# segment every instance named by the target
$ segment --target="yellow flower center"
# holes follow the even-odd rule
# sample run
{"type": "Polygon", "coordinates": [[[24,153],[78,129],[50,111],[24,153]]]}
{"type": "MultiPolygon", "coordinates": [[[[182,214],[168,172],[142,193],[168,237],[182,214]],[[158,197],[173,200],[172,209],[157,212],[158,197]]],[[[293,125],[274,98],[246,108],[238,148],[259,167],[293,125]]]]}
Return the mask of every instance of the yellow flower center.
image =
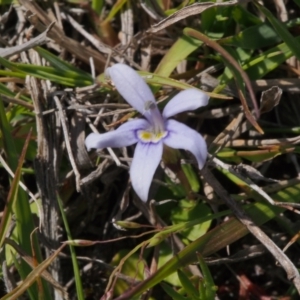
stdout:
{"type": "Polygon", "coordinates": [[[161,132],[155,133],[150,131],[140,130],[138,132],[138,136],[140,140],[146,143],[151,143],[149,142],[155,143],[159,142],[162,139],[167,135],[167,132],[161,132]]]}

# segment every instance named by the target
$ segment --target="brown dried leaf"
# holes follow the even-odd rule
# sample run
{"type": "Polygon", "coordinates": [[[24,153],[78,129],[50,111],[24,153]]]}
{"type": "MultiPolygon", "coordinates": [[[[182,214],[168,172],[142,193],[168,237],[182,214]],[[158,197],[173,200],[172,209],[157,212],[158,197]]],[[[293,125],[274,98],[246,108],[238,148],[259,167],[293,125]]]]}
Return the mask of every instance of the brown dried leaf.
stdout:
{"type": "Polygon", "coordinates": [[[200,3],[196,3],[183,8],[175,13],[156,24],[152,26],[152,28],[148,30],[148,33],[155,33],[181,20],[191,16],[199,14],[208,9],[212,7],[226,6],[230,6],[235,5],[240,1],[235,0],[231,1],[230,1],[218,3],[210,2],[200,3]]]}
{"type": "Polygon", "coordinates": [[[282,93],[282,88],[281,90],[278,86],[274,86],[269,89],[263,92],[262,93],[260,101],[260,113],[262,114],[271,111],[274,107],[278,105],[280,101],[282,93]]]}
{"type": "Polygon", "coordinates": [[[60,285],[51,275],[46,269],[53,261],[63,249],[67,244],[63,244],[49,257],[41,263],[36,267],[35,266],[34,259],[30,256],[25,253],[14,241],[9,239],[5,239],[5,243],[6,243],[13,247],[20,255],[24,261],[33,268],[32,272],[27,276],[25,280],[13,290],[9,293],[2,297],[1,300],[16,299],[20,296],[41,276],[46,280],[54,287],[62,293],[64,299],[69,299],[68,293],[65,288],[60,285]]]}

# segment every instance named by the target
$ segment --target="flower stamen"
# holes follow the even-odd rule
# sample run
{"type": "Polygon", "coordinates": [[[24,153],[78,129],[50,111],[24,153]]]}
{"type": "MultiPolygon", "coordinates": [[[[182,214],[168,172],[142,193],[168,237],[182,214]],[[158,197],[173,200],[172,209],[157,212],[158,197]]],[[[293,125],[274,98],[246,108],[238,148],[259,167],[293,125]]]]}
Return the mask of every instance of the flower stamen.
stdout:
{"type": "Polygon", "coordinates": [[[165,137],[166,137],[167,133],[167,132],[164,131],[156,133],[154,132],[143,130],[139,130],[137,133],[139,139],[144,143],[157,143],[165,137]]]}

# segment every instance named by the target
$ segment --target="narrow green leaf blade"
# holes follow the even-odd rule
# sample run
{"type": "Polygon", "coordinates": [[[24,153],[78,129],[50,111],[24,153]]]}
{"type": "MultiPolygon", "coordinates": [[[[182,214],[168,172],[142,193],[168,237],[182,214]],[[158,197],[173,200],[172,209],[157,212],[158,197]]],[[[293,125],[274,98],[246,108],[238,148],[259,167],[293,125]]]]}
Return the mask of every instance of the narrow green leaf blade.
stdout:
{"type": "Polygon", "coordinates": [[[300,44],[292,35],[287,29],[284,24],[280,23],[266,7],[255,2],[255,3],[257,7],[267,18],[283,41],[287,44],[290,49],[297,58],[299,61],[300,59],[300,44]]]}
{"type": "Polygon", "coordinates": [[[174,300],[187,300],[186,298],[178,293],[172,288],[168,285],[164,283],[161,283],[161,286],[166,293],[174,300]]]}
{"type": "MultiPolygon", "coordinates": [[[[73,267],[75,281],[76,287],[76,293],[78,300],[84,300],[84,295],[81,278],[77,259],[75,250],[73,245],[69,243],[69,245],[73,267]]],[[[62,201],[58,194],[57,193],[57,197],[58,203],[62,217],[65,228],[67,234],[68,240],[72,240],[71,232],[68,223],[67,218],[65,214],[62,201]]]]}
{"type": "Polygon", "coordinates": [[[160,75],[166,77],[170,76],[173,71],[180,62],[185,59],[194,51],[200,47],[203,43],[203,42],[188,36],[184,34],[174,43],[162,59],[156,69],[154,73],[158,75],[160,75]]]}
{"type": "Polygon", "coordinates": [[[215,299],[216,290],[217,288],[214,283],[213,278],[207,265],[204,259],[200,253],[197,253],[197,255],[200,267],[203,274],[204,279],[205,283],[205,297],[202,298],[204,299],[215,299]]]}
{"type": "Polygon", "coordinates": [[[179,279],[185,291],[191,299],[193,299],[197,300],[199,297],[199,295],[198,290],[194,287],[192,283],[188,277],[184,272],[179,269],[177,272],[179,279]]]}
{"type": "Polygon", "coordinates": [[[26,139],[22,152],[20,156],[17,168],[12,182],[11,185],[3,215],[0,226],[0,248],[2,248],[6,235],[8,228],[9,228],[13,213],[13,208],[16,204],[19,185],[21,174],[22,167],[29,142],[30,137],[31,135],[31,131],[26,139]]]}

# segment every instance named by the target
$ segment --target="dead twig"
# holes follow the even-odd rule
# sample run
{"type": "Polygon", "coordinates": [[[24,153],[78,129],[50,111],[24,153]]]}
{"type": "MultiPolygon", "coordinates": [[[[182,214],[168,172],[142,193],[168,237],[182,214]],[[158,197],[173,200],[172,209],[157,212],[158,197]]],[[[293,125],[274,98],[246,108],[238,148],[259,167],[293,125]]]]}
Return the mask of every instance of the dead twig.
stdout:
{"type": "Polygon", "coordinates": [[[54,100],[57,107],[60,120],[63,131],[64,138],[66,147],[71,165],[75,175],[76,184],[76,188],[79,193],[80,189],[80,178],[81,176],[77,167],[73,154],[70,142],[69,133],[66,122],[66,117],[61,104],[60,101],[57,96],[54,96],[53,99],[54,100]]]}
{"type": "Polygon", "coordinates": [[[35,47],[38,46],[45,44],[48,40],[47,35],[48,33],[53,27],[55,23],[56,22],[52,22],[43,33],[42,33],[36,37],[21,45],[13,46],[15,47],[4,48],[0,48],[0,56],[6,58],[35,47]]]}
{"type": "Polygon", "coordinates": [[[229,6],[236,5],[240,1],[234,0],[233,1],[229,1],[222,3],[207,2],[203,3],[196,3],[183,8],[170,16],[164,19],[158,23],[152,26],[153,27],[146,32],[150,33],[155,33],[163,29],[167,28],[167,27],[191,16],[200,14],[204,11],[212,7],[229,6]]]}
{"type": "MultiPolygon", "coordinates": [[[[55,41],[61,46],[77,57],[83,61],[87,64],[89,64],[89,58],[92,56],[95,62],[95,66],[98,72],[103,72],[106,60],[100,53],[94,50],[84,46],[78,42],[66,36],[59,26],[55,23],[53,27],[48,36],[55,41]]],[[[47,14],[36,2],[28,0],[20,0],[19,2],[29,11],[28,18],[31,23],[38,31],[45,31],[45,27],[48,27],[53,21],[47,14]]]]}

